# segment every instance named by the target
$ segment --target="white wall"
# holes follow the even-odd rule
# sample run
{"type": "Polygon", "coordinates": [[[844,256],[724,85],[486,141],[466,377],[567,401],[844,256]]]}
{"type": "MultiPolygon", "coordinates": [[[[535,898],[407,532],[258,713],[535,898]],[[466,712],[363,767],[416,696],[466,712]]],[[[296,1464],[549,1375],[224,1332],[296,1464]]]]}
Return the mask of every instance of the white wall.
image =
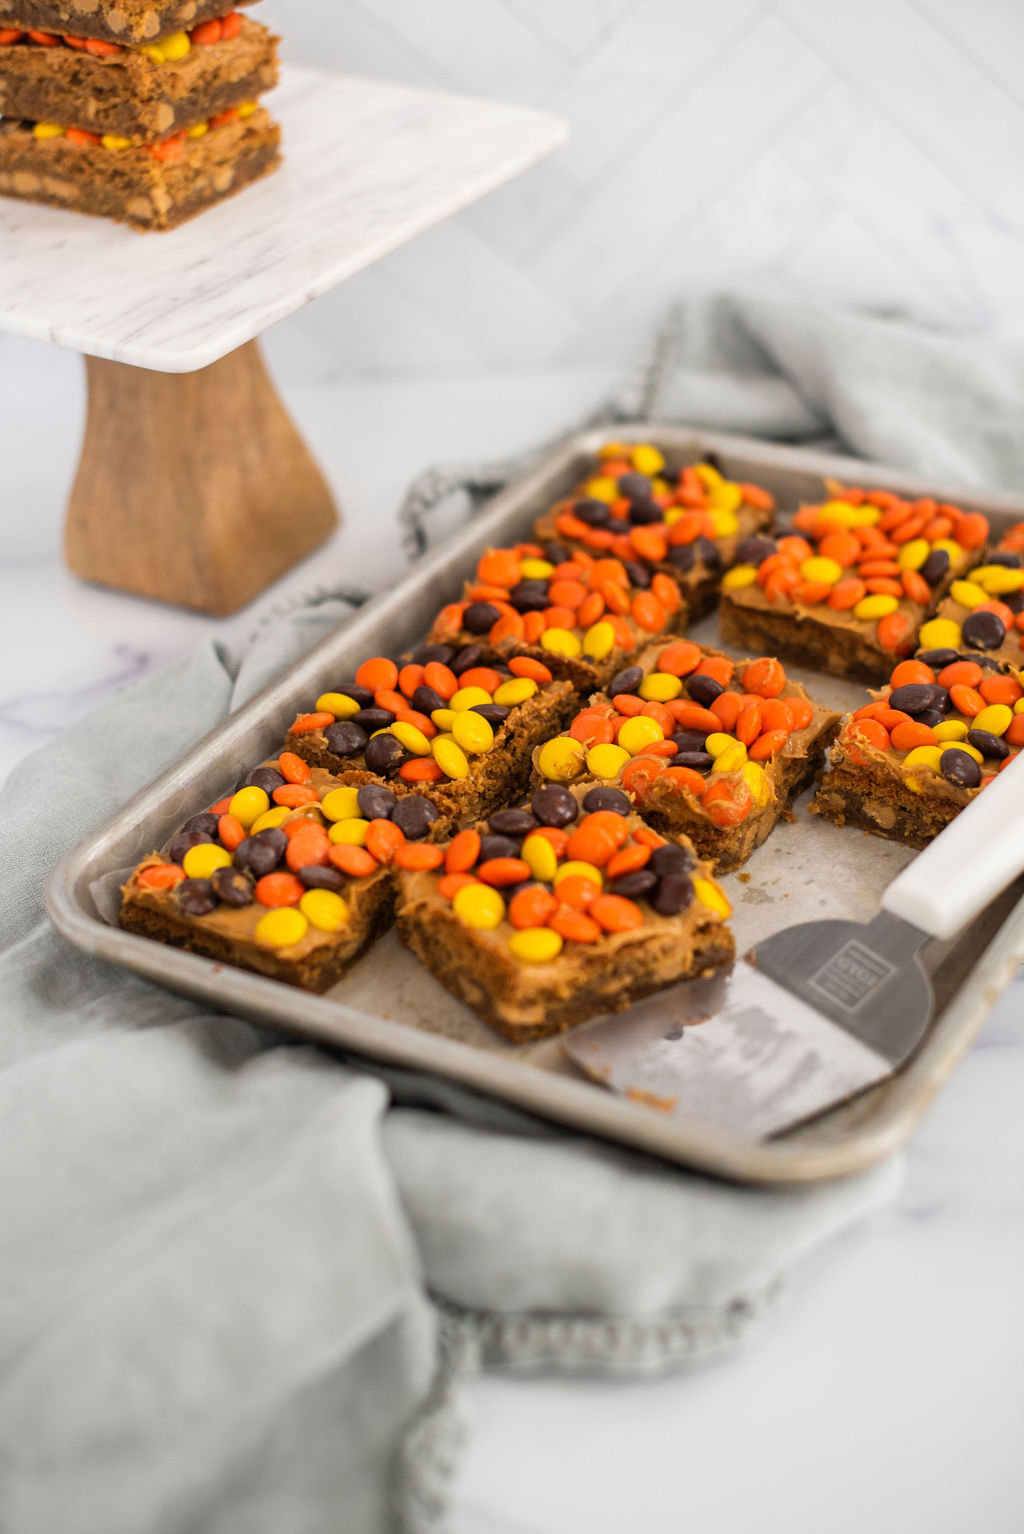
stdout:
{"type": "Polygon", "coordinates": [[[908,312],[927,321],[1024,334],[1024,0],[267,0],[256,12],[286,36],[286,56],[376,76],[544,106],[569,118],[573,139],[557,156],[446,225],[401,250],[292,321],[277,339],[277,358],[302,370],[361,373],[515,367],[629,355],[673,296],[732,284],[908,312]]]}

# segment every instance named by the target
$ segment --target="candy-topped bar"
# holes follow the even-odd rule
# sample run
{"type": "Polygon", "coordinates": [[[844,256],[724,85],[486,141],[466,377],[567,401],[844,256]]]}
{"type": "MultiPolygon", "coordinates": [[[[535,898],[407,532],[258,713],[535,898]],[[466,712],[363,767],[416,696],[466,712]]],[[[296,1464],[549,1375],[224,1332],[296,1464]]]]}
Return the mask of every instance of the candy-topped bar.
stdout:
{"type": "Polygon", "coordinates": [[[702,857],[711,859],[719,873],[737,868],[766,839],[795,794],[812,779],[839,724],[838,715],[813,703],[801,686],[789,680],[780,661],[768,657],[738,662],[684,639],[665,646],[652,646],[610,681],[607,695],[597,694],[573,720],[567,733],[544,744],[533,757],[540,780],[571,784],[595,779],[625,791],[633,807],[652,825],[671,834],[687,834],[702,857]]]}
{"type": "Polygon", "coordinates": [[[208,20],[222,18],[240,4],[247,4],[250,0],[0,0],[0,29],[21,31],[96,40],[118,45],[136,45],[153,43],[171,34],[192,30],[208,20]]]}
{"type": "Polygon", "coordinates": [[[929,652],[897,664],[888,683],[871,701],[844,719],[841,731],[830,753],[830,764],[811,809],[840,825],[845,824],[923,848],[1024,746],[1024,688],[1015,677],[1001,673],[982,658],[946,650],[929,652]]]}
{"type": "Polygon", "coordinates": [[[543,544],[558,539],[570,550],[583,549],[598,557],[612,555],[632,567],[668,573],[679,583],[689,622],[695,621],[716,606],[722,572],[744,556],[749,537],[771,523],[775,499],[759,485],[730,481],[710,461],[684,465],[674,472],[668,469],[664,455],[652,443],[628,444],[611,442],[601,449],[593,472],[584,479],[574,495],[561,502],[537,522],[535,534],[543,544]]]}
{"type": "Polygon", "coordinates": [[[169,230],[273,171],[279,163],[280,129],[265,110],[250,102],[241,108],[231,108],[205,123],[149,146],[135,146],[52,124],[30,124],[0,119],[0,193],[112,219],[142,230],[169,230]]]}
{"type": "Polygon", "coordinates": [[[475,581],[467,583],[462,601],[447,605],[436,618],[427,642],[449,645],[485,644],[490,654],[508,661],[517,656],[538,660],[586,694],[603,684],[640,645],[659,635],[678,630],[686,619],[677,583],[665,573],[653,574],[612,557],[596,557],[583,550],[572,553],[559,544],[522,543],[510,548],[490,549],[480,558],[475,581]]]}
{"type": "Polygon", "coordinates": [[[919,630],[955,577],[977,564],[989,532],[987,518],[929,498],[910,501],[883,490],[866,491],[829,483],[830,500],[800,509],[793,518],[793,531],[776,539],[760,538],[747,563],[736,565],[723,576],[720,613],[722,639],[741,648],[762,650],[835,675],[882,681],[896,660],[913,652],[919,630]]]}
{"type": "Polygon", "coordinates": [[[448,990],[509,1039],[520,1043],[557,1033],[598,1012],[622,1009],[649,992],[704,973],[732,959],[735,945],[726,924],[730,903],[687,841],[667,842],[632,813],[628,797],[620,791],[594,787],[582,801],[562,785],[540,787],[527,805],[503,810],[478,828],[462,830],[448,845],[423,849],[436,867],[398,871],[397,926],[402,940],[448,990]]]}
{"type": "Polygon", "coordinates": [[[220,114],[253,101],[277,83],[277,39],[262,26],[235,11],[163,40],[162,44],[137,47],[0,28],[0,114],[10,119],[30,121],[47,131],[57,127],[138,144],[151,144],[183,130],[196,129],[194,136],[202,136],[202,125],[220,114]]]}
{"type": "Polygon", "coordinates": [[[577,700],[570,682],[553,677],[550,668],[532,657],[512,656],[507,663],[487,664],[480,645],[422,647],[406,663],[376,656],[360,665],[353,682],[344,682],[318,696],[313,712],[299,714],[288,732],[286,747],[312,764],[329,770],[346,783],[390,782],[396,793],[422,792],[447,824],[459,825],[481,818],[526,791],[533,748],[559,730],[570,717],[577,700]]]}
{"type": "Polygon", "coordinates": [[[360,788],[343,784],[285,751],[246,775],[233,793],[187,821],[165,850],[144,858],[122,888],[121,926],[129,930],[314,991],[327,990],[393,918],[392,864],[412,869],[435,864],[428,843],[438,814],[431,804],[415,796],[399,799],[378,784],[360,788]]]}

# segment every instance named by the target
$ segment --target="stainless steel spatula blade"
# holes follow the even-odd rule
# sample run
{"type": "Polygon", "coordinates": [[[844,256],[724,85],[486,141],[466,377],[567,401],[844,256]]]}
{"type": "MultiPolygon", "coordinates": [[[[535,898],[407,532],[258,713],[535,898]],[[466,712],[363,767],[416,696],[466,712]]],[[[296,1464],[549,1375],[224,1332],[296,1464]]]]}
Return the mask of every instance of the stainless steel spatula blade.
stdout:
{"type": "Polygon", "coordinates": [[[931,1020],[934,995],[918,954],[928,939],[952,937],[1024,870],[1024,765],[1015,760],[886,888],[880,913],[869,923],[835,920],[807,923],[771,936],[723,975],[683,985],[639,1004],[623,1016],[598,1019],[568,1034],[564,1049],[587,1073],[615,1091],[679,1116],[700,1118],[755,1138],[766,1138],[819,1113],[886,1078],[912,1053],[931,1020]]]}

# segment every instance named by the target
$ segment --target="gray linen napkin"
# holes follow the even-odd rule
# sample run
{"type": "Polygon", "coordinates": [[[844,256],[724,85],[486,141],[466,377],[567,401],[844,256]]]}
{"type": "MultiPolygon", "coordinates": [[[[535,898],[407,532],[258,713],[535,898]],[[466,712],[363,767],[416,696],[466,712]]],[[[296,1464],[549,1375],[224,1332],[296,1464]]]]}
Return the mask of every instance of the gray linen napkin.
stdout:
{"type": "MultiPolygon", "coordinates": [[[[898,1162],[841,1184],[790,1193],[733,1189],[555,1129],[446,1083],[333,1058],[171,995],[69,949],[49,928],[40,906],[43,881],[58,856],[352,608],[323,593],[264,632],[239,663],[211,642],[170,670],[130,688],[16,769],[0,801],[6,859],[0,902],[0,1471],[0,1525],[7,1534],[306,1534],[443,1528],[446,1481],[458,1446],[458,1379],[481,1365],[655,1371],[724,1347],[746,1334],[800,1255],[893,1195],[898,1162]]],[[[803,436],[833,429],[852,448],[941,473],[1010,485],[1023,456],[1011,419],[1021,362],[992,348],[842,316],[733,301],[671,323],[635,396],[666,420],[678,402],[691,420],[803,436]],[[723,354],[733,361],[700,391],[693,379],[723,354]]],[[[435,473],[411,497],[406,518],[422,542],[448,489],[495,486],[508,466],[435,473]]]]}

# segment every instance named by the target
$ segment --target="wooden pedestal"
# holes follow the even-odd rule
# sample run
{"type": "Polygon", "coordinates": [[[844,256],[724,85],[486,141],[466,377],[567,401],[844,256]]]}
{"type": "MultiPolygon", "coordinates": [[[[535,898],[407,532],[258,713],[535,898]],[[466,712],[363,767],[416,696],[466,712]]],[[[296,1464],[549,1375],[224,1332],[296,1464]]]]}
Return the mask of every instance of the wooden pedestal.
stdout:
{"type": "Polygon", "coordinates": [[[203,370],[173,375],[87,357],[88,410],[84,445],[69,505],[65,545],[69,568],[86,580],[216,615],[232,614],[328,537],[339,521],[327,484],[285,410],[266,371],[255,340],[203,370]]]}

